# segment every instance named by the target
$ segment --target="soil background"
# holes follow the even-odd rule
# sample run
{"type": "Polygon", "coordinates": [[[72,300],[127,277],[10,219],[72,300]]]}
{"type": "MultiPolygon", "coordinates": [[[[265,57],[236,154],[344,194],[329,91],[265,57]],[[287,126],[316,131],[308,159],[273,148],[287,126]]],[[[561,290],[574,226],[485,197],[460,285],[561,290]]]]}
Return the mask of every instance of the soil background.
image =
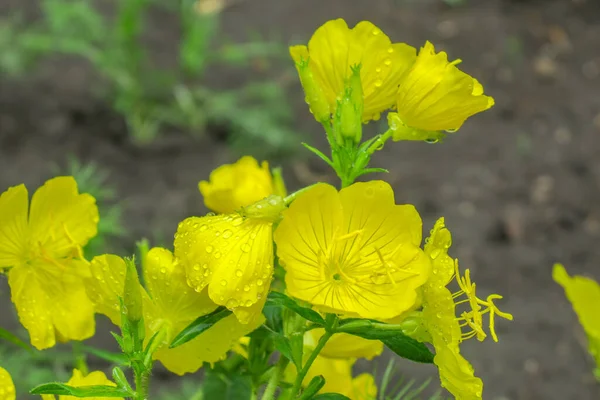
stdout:
{"type": "MultiPolygon", "coordinates": [[[[374,22],[392,38],[418,47],[427,39],[463,62],[461,68],[477,78],[496,100],[496,107],[469,120],[460,131],[438,145],[405,142],[387,145],[373,163],[392,172],[382,177],[394,186],[398,202],[413,203],[422,214],[426,232],[438,216],[444,216],[454,238],[453,253],[465,268],[470,268],[480,294],[503,293],[502,309],[514,313],[514,322],[498,322],[499,343],[466,341],[463,351],[485,383],[484,400],[600,400],[600,387],[592,376],[593,362],[586,352],[582,333],[561,289],[550,279],[553,262],[562,261],[572,273],[585,274],[600,280],[600,91],[600,1],[543,0],[539,1],[471,0],[455,8],[434,0],[245,0],[225,9],[221,26],[224,34],[243,42],[250,31],[276,34],[288,43],[306,42],[314,29],[328,19],[342,17],[352,24],[364,19],[374,22]]],[[[128,144],[125,123],[109,107],[91,94],[90,87],[98,78],[88,66],[76,60],[58,57],[43,63],[36,73],[18,81],[0,80],[0,190],[24,182],[31,190],[53,175],[53,165],[63,165],[70,153],[85,161],[93,161],[107,169],[125,207],[125,223],[131,234],[125,241],[129,247],[140,237],[171,237],[179,220],[206,212],[196,185],[215,167],[238,157],[221,140],[198,139],[176,134],[143,150],[128,144]]],[[[336,182],[320,161],[305,154],[271,163],[283,165],[290,190],[317,180],[336,182]]],[[[176,21],[158,16],[149,20],[148,44],[157,57],[169,60],[177,33],[176,21]]],[[[304,105],[301,89],[296,83],[289,90],[297,129],[311,143],[324,149],[324,136],[304,105]]],[[[253,79],[252,73],[215,70],[206,75],[208,83],[217,87],[253,79]]],[[[36,1],[0,0],[0,16],[19,9],[33,21],[39,13],[36,1]]],[[[436,377],[435,367],[401,362],[400,369],[407,377],[436,377]]],[[[1,280],[2,326],[14,326],[6,281],[1,280]]],[[[280,69],[293,74],[291,61],[280,69]]]]}

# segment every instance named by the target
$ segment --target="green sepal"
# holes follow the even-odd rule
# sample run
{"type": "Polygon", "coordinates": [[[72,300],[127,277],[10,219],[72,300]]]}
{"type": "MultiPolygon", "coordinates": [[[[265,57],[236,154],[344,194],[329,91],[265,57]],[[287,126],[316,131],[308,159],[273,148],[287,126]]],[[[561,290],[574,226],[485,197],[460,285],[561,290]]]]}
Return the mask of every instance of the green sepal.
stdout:
{"type": "Polygon", "coordinates": [[[198,318],[191,323],[178,334],[173,340],[169,348],[174,348],[184,344],[195,338],[210,328],[222,319],[232,314],[231,311],[224,307],[220,307],[211,313],[198,318]]]}
{"type": "Polygon", "coordinates": [[[299,305],[296,301],[282,293],[278,292],[271,292],[268,296],[266,303],[266,305],[280,305],[286,307],[308,320],[315,323],[319,324],[324,327],[325,321],[320,314],[313,310],[309,308],[305,307],[299,305]]]}
{"type": "Polygon", "coordinates": [[[75,387],[60,383],[46,383],[33,388],[29,393],[37,395],[48,394],[79,397],[103,397],[116,398],[131,397],[133,394],[128,391],[117,387],[105,385],[99,385],[75,387]]]}
{"type": "Polygon", "coordinates": [[[324,161],[332,168],[335,170],[335,167],[332,161],[323,153],[319,150],[311,146],[306,143],[302,142],[301,144],[310,151],[316,155],[324,161]]]}

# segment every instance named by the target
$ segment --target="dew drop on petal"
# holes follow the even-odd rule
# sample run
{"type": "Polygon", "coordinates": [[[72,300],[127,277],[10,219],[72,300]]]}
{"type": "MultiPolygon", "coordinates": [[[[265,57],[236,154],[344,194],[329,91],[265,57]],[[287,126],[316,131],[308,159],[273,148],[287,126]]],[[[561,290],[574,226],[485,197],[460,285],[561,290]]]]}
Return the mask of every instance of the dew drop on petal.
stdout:
{"type": "Polygon", "coordinates": [[[386,66],[390,66],[392,62],[390,59],[386,59],[384,62],[384,63],[386,66]]]}
{"type": "Polygon", "coordinates": [[[245,292],[248,292],[250,290],[250,286],[249,285],[245,285],[243,289],[244,289],[245,292]]]}
{"type": "Polygon", "coordinates": [[[242,270],[238,269],[237,271],[236,269],[236,276],[241,277],[243,274],[242,270]]]}
{"type": "Polygon", "coordinates": [[[199,231],[202,232],[206,231],[208,228],[209,227],[205,224],[204,223],[201,227],[200,225],[199,231]]]}
{"type": "Polygon", "coordinates": [[[389,54],[390,52],[390,54],[394,52],[394,49],[391,47],[387,50],[389,54]]]}
{"type": "Polygon", "coordinates": [[[227,285],[227,281],[223,279],[220,283],[221,283],[221,286],[225,286],[227,285]]]}
{"type": "Polygon", "coordinates": [[[213,249],[213,246],[209,245],[205,248],[206,253],[210,253],[208,254],[212,253],[213,249]]]}
{"type": "Polygon", "coordinates": [[[382,80],[376,80],[374,84],[375,84],[375,86],[379,88],[380,87],[382,86],[383,82],[382,80]]]}
{"type": "Polygon", "coordinates": [[[240,249],[244,252],[246,252],[246,253],[250,251],[251,247],[249,244],[245,243],[241,245],[240,249]]]}
{"type": "Polygon", "coordinates": [[[227,239],[231,237],[233,233],[231,230],[228,229],[224,231],[222,237],[225,239],[227,239]]]}
{"type": "Polygon", "coordinates": [[[259,286],[262,286],[264,283],[262,279],[258,279],[256,283],[258,287],[259,286]]]}

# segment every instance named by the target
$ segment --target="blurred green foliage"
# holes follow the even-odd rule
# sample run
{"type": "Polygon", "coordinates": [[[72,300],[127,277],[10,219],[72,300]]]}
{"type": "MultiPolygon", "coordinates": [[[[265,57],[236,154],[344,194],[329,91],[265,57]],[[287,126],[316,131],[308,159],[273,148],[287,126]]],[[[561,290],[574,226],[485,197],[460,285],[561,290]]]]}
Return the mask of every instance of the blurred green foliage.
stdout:
{"type": "Polygon", "coordinates": [[[167,128],[181,129],[201,136],[209,125],[217,125],[226,129],[233,143],[259,150],[279,152],[289,150],[298,140],[294,132],[290,130],[291,113],[282,86],[276,82],[257,82],[230,90],[218,90],[207,87],[207,67],[233,67],[243,75],[255,67],[267,64],[270,58],[288,56],[283,44],[259,39],[238,44],[223,40],[219,27],[219,13],[200,11],[197,1],[158,2],[154,0],[114,0],[115,14],[111,19],[96,9],[91,0],[40,0],[43,19],[33,24],[25,24],[18,14],[0,21],[0,71],[3,75],[22,76],[44,56],[59,54],[79,57],[88,62],[103,78],[100,94],[111,102],[115,110],[124,117],[134,141],[142,144],[150,142],[167,128]],[[177,15],[180,23],[180,37],[177,45],[177,63],[171,68],[160,68],[154,65],[151,55],[143,44],[142,35],[145,31],[145,21],[151,11],[177,15]]]}

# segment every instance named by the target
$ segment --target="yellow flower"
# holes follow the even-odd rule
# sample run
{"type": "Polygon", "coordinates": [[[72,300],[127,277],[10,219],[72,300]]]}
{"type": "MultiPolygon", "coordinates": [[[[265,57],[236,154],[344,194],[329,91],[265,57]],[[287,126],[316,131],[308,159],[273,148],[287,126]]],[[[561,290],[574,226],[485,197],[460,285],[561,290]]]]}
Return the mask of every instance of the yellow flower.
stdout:
{"type": "MultiPolygon", "coordinates": [[[[72,377],[66,384],[73,387],[78,387],[98,385],[111,386],[116,387],[116,384],[108,379],[104,373],[100,371],[95,371],[84,376],[80,370],[74,368],[72,377]]],[[[87,397],[91,400],[110,400],[119,399],[123,400],[123,398],[107,397],[87,397]]],[[[78,397],[64,395],[60,395],[57,400],[76,400],[78,397]]],[[[56,399],[54,395],[42,395],[43,400],[54,400],[56,399]]]]}
{"type": "Polygon", "coordinates": [[[569,276],[562,264],[555,264],[553,271],[553,279],[563,287],[567,297],[571,303],[586,334],[589,342],[589,351],[594,358],[597,364],[596,376],[600,381],[600,318],[599,314],[600,304],[600,284],[588,278],[581,276],[569,276]]]}
{"type": "Polygon", "coordinates": [[[15,400],[16,398],[15,388],[14,384],[10,375],[4,368],[0,367],[0,399],[5,400],[15,400]]]}
{"type": "Polygon", "coordinates": [[[175,255],[186,268],[188,284],[198,292],[202,292],[207,286],[210,299],[217,304],[222,305],[233,311],[239,320],[244,324],[255,319],[261,312],[266,300],[273,274],[273,223],[279,216],[284,206],[281,198],[272,196],[264,200],[245,208],[243,214],[232,214],[202,217],[190,217],[180,223],[174,240],[175,255]]]}
{"type": "Polygon", "coordinates": [[[94,198],[87,194],[79,194],[75,180],[71,177],[58,177],[48,181],[36,191],[28,208],[28,192],[24,185],[10,188],[0,196],[0,269],[9,267],[8,276],[12,300],[16,307],[21,323],[29,332],[32,345],[41,350],[54,346],[56,341],[83,340],[93,336],[95,328],[92,303],[88,299],[82,284],[82,277],[89,275],[89,268],[82,254],[82,247],[97,233],[98,213],[94,198]]]}
{"type": "Polygon", "coordinates": [[[319,310],[374,319],[387,319],[397,316],[413,306],[417,298],[416,289],[426,281],[430,272],[430,261],[420,248],[422,224],[420,216],[412,205],[396,205],[392,188],[384,181],[373,181],[365,183],[356,183],[338,192],[334,187],[324,184],[318,184],[297,198],[283,214],[283,219],[275,233],[275,240],[280,261],[287,271],[286,278],[287,289],[290,295],[311,303],[319,310]]]}
{"type": "MultiPolygon", "coordinates": [[[[449,62],[445,52],[435,53],[434,45],[428,42],[420,49],[416,62],[402,79],[398,89],[396,102],[398,115],[402,121],[407,127],[426,131],[453,131],[459,129],[468,117],[492,107],[494,103],[493,98],[483,95],[483,87],[477,80],[455,67],[461,60],[449,62]]],[[[397,135],[393,138],[398,140],[397,135]]]]}
{"type": "MultiPolygon", "coordinates": [[[[178,333],[198,317],[214,311],[217,307],[208,297],[206,290],[197,294],[187,285],[184,267],[169,250],[159,248],[152,248],[143,261],[143,271],[147,290],[142,290],[143,308],[147,340],[159,331],[159,346],[153,356],[163,364],[170,371],[180,375],[198,370],[204,362],[215,362],[221,359],[240,338],[258,327],[263,321],[262,316],[246,325],[240,324],[233,315],[226,317],[193,340],[181,346],[170,350],[169,345],[178,333]]],[[[103,255],[93,259],[91,265],[93,277],[86,282],[90,297],[96,306],[97,311],[109,317],[115,324],[120,325],[120,319],[118,298],[124,291],[126,265],[124,260],[114,255],[103,255]]]]}
{"type": "Polygon", "coordinates": [[[482,340],[487,336],[482,327],[482,315],[489,313],[489,328],[493,339],[497,341],[494,325],[494,316],[498,316],[512,320],[512,315],[499,311],[493,301],[502,297],[493,294],[484,301],[478,298],[475,292],[475,284],[471,282],[469,270],[461,278],[457,260],[453,260],[448,254],[448,250],[451,245],[451,235],[444,223],[444,219],[440,218],[432,229],[430,237],[426,241],[425,252],[432,260],[432,275],[423,288],[423,300],[422,321],[430,337],[428,339],[433,344],[436,351],[434,362],[438,367],[442,385],[458,399],[473,400],[482,398],[483,385],[482,380],[474,376],[474,370],[470,364],[460,353],[459,344],[464,340],[474,337],[482,340]],[[445,286],[455,277],[460,289],[454,294],[445,286]],[[457,318],[455,308],[462,304],[468,304],[470,309],[457,318]],[[462,332],[463,327],[471,328],[469,332],[462,332]],[[464,296],[465,300],[457,300],[464,296]]]}
{"type": "Polygon", "coordinates": [[[304,380],[302,385],[306,385],[316,376],[322,375],[326,381],[319,393],[339,393],[346,396],[352,400],[372,400],[376,399],[377,393],[377,388],[374,377],[368,373],[363,373],[353,378],[352,371],[352,367],[355,362],[353,359],[334,359],[318,356],[313,363],[304,380]]]}
{"type": "Polygon", "coordinates": [[[283,181],[279,178],[272,178],[268,163],[264,161],[259,165],[257,160],[249,156],[244,156],[235,163],[224,165],[214,170],[210,175],[209,181],[200,181],[199,189],[204,198],[206,207],[218,213],[231,213],[274,194],[284,197],[286,195],[283,181]]]}
{"type": "MultiPolygon", "coordinates": [[[[370,340],[344,333],[337,333],[330,338],[319,354],[322,357],[339,359],[360,358],[365,358],[370,361],[375,357],[379,356],[383,351],[383,343],[377,340],[370,340]]],[[[314,347],[321,336],[325,333],[324,329],[319,328],[306,332],[305,343],[312,343],[314,347]]]]}
{"type": "MultiPolygon", "coordinates": [[[[335,110],[337,99],[343,94],[346,80],[351,76],[351,68],[357,65],[361,66],[360,74],[364,101],[363,120],[379,119],[380,113],[394,106],[397,88],[403,74],[410,68],[416,57],[416,49],[403,43],[392,44],[388,36],[370,22],[362,21],[351,30],[343,19],[335,19],[327,22],[315,31],[307,46],[302,45],[290,47],[290,53],[302,78],[303,73],[301,69],[306,63],[317,87],[324,97],[325,109],[324,115],[330,114],[335,110]]],[[[301,80],[312,110],[315,106],[313,96],[308,96],[315,89],[309,86],[312,83],[301,80]]]]}

